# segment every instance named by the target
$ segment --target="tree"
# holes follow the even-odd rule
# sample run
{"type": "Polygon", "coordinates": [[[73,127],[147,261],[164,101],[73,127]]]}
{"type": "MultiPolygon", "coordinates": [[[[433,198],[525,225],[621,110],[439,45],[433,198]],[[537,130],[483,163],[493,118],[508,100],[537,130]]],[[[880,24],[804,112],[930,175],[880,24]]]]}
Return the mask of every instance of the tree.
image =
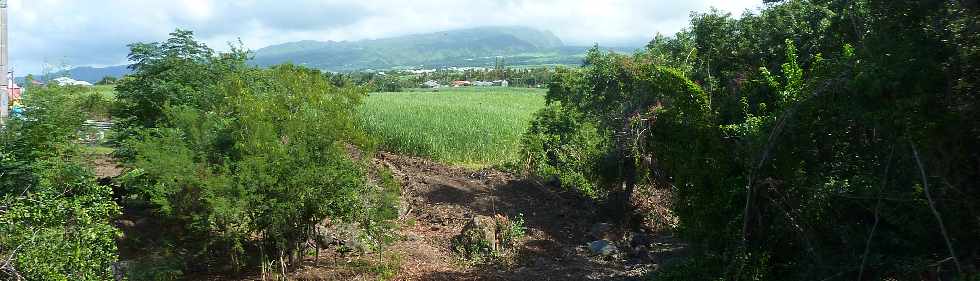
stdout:
{"type": "Polygon", "coordinates": [[[117,119],[123,137],[129,136],[133,133],[126,128],[136,127],[155,127],[157,122],[164,116],[163,109],[167,106],[179,106],[184,105],[200,107],[212,107],[219,101],[213,100],[219,95],[212,94],[218,81],[227,73],[243,69],[249,53],[236,47],[230,53],[217,56],[212,49],[194,40],[192,31],[176,30],[167,41],[160,43],[137,43],[129,45],[130,49],[129,59],[133,62],[129,67],[133,72],[128,79],[122,79],[116,87],[119,110],[113,114],[117,119]]]}
{"type": "Polygon", "coordinates": [[[24,88],[28,88],[33,86],[35,79],[33,75],[34,74],[28,74],[25,78],[25,83],[24,88]]]}
{"type": "MultiPolygon", "coordinates": [[[[573,72],[553,83],[548,98],[578,113],[566,117],[613,131],[611,138],[621,148],[611,151],[620,167],[604,189],[628,194],[634,178],[648,186],[670,187],[674,194],[674,210],[680,219],[679,233],[695,245],[696,257],[657,276],[666,280],[720,279],[786,280],[847,278],[868,279],[971,276],[977,270],[970,266],[980,246],[973,237],[978,233],[978,162],[977,76],[966,72],[977,69],[978,9],[955,1],[827,1],[775,1],[759,12],[736,19],[717,11],[693,15],[689,28],[673,37],[656,37],[643,53],[630,57],[592,53],[581,72],[573,72]]],[[[561,129],[534,138],[563,138],[573,134],[561,129]]],[[[577,151],[551,150],[554,159],[570,159],[577,151]]],[[[572,123],[541,114],[535,123],[572,123]]],[[[587,175],[594,165],[572,166],[587,175]]]]}
{"type": "Polygon", "coordinates": [[[96,83],[96,85],[112,85],[116,83],[119,79],[115,77],[111,76],[104,76],[101,80],[96,83]]]}

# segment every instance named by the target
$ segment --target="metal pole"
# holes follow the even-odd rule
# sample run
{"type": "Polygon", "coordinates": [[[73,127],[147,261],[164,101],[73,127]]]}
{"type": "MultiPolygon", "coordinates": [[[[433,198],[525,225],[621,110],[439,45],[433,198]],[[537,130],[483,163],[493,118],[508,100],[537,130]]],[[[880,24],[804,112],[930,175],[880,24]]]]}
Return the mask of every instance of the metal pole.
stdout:
{"type": "Polygon", "coordinates": [[[0,71],[3,75],[3,79],[0,79],[0,124],[6,121],[9,115],[9,105],[10,103],[8,90],[9,88],[8,55],[8,48],[9,44],[8,37],[8,23],[7,0],[0,0],[0,71]]]}

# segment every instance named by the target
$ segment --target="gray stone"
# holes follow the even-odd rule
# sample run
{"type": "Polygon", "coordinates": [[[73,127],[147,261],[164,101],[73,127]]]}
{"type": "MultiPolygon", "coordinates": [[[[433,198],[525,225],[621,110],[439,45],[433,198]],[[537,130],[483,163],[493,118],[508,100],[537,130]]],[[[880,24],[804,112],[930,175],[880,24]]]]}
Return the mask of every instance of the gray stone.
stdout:
{"type": "Polygon", "coordinates": [[[596,240],[588,244],[590,251],[594,254],[604,256],[609,256],[614,255],[618,253],[618,249],[611,241],[605,240],[596,240]]]}
{"type": "Polygon", "coordinates": [[[326,220],[314,226],[314,235],[313,239],[317,246],[322,249],[341,248],[345,248],[354,251],[365,251],[364,246],[360,240],[360,234],[359,230],[356,226],[348,224],[333,224],[326,220]]]}

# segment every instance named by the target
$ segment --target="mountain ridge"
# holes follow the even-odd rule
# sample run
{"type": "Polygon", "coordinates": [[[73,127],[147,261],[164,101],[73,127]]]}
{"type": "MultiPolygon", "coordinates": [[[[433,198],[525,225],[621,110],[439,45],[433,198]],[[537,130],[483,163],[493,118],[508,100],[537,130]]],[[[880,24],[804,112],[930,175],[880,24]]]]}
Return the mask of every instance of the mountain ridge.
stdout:
{"type": "MultiPolygon", "coordinates": [[[[118,65],[116,66],[99,67],[85,66],[77,67],[65,70],[49,73],[47,75],[41,74],[32,74],[34,79],[39,81],[46,82],[49,80],[60,77],[70,77],[76,80],[89,82],[94,84],[107,76],[119,78],[132,72],[128,67],[128,65],[118,65]]],[[[15,77],[15,83],[22,84],[25,82],[26,76],[15,77]]]]}
{"type": "MultiPolygon", "coordinates": [[[[302,40],[272,45],[255,50],[251,64],[264,67],[285,63],[292,63],[322,70],[342,72],[373,70],[460,67],[493,67],[499,57],[509,66],[552,65],[579,65],[590,46],[567,46],[563,41],[550,31],[520,26],[488,26],[354,41],[331,41],[302,40]]],[[[68,76],[78,80],[94,83],[106,76],[119,77],[131,73],[127,65],[104,67],[78,67],[50,74],[49,78],[68,76]]],[[[636,48],[614,47],[605,50],[627,53],[633,52],[636,48]]],[[[42,75],[35,74],[35,79],[43,79],[42,75]]],[[[23,77],[17,77],[18,83],[23,83],[23,77]]]]}
{"type": "MultiPolygon", "coordinates": [[[[494,66],[497,57],[503,57],[508,65],[579,64],[584,51],[568,54],[569,47],[559,38],[549,31],[519,26],[490,26],[443,31],[355,41],[322,41],[304,40],[273,45],[256,50],[252,63],[261,66],[267,66],[285,63],[292,63],[330,71],[353,71],[371,69],[414,68],[420,67],[433,68],[455,66],[494,66]]],[[[570,47],[577,50],[588,49],[583,47],[570,47]]]]}

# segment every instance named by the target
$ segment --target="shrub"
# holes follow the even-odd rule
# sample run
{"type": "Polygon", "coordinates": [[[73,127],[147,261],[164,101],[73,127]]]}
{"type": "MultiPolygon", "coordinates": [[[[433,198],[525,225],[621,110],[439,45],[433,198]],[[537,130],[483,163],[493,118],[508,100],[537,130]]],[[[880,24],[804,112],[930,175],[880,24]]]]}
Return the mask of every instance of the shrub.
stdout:
{"type": "Polygon", "coordinates": [[[521,139],[521,154],[524,161],[524,172],[558,183],[563,188],[578,191],[592,198],[597,198],[605,194],[605,190],[597,187],[604,181],[602,174],[604,158],[609,148],[609,135],[598,129],[595,123],[583,119],[580,113],[573,109],[563,106],[558,102],[552,102],[536,113],[527,131],[521,139]]]}
{"type": "Polygon", "coordinates": [[[505,247],[514,247],[519,241],[525,237],[527,229],[526,230],[523,214],[518,214],[518,216],[510,220],[502,219],[498,218],[496,222],[501,244],[505,247]]]}
{"type": "Polygon", "coordinates": [[[80,105],[81,110],[87,113],[87,119],[104,120],[109,119],[111,110],[114,102],[112,98],[102,91],[93,90],[95,91],[90,91],[79,93],[80,105]]]}
{"type": "MultiPolygon", "coordinates": [[[[371,143],[361,131],[355,110],[366,95],[363,89],[334,81],[319,71],[288,65],[264,69],[250,68],[222,58],[241,58],[245,55],[224,55],[214,58],[206,48],[178,33],[164,45],[162,58],[141,58],[131,79],[120,83],[121,113],[135,121],[127,129],[131,132],[124,146],[133,169],[120,180],[127,191],[138,200],[149,205],[154,217],[167,231],[155,242],[165,246],[152,250],[162,255],[170,255],[182,262],[181,272],[236,270],[265,261],[285,259],[290,267],[305,254],[306,244],[314,235],[314,226],[328,218],[334,221],[357,224],[366,230],[369,240],[380,244],[392,240],[386,234],[391,220],[397,217],[398,186],[389,176],[383,177],[380,186],[368,182],[369,163],[352,159],[348,146],[370,147],[371,143]],[[190,87],[186,97],[173,96],[161,105],[154,94],[158,87],[190,87]],[[200,70],[217,79],[212,81],[180,80],[200,70]],[[181,55],[189,52],[200,56],[190,58],[181,55]],[[187,65],[189,73],[181,72],[180,67],[187,65]]],[[[133,56],[142,56],[139,49],[135,46],[133,56]]]]}
{"type": "Polygon", "coordinates": [[[113,278],[112,265],[117,260],[115,239],[120,233],[109,222],[120,213],[119,208],[113,200],[111,188],[96,184],[94,176],[89,169],[80,164],[76,139],[84,116],[75,97],[76,89],[54,87],[32,88],[33,93],[24,101],[28,109],[24,119],[12,119],[0,133],[0,234],[0,277],[12,279],[43,280],[104,280],[113,278]]]}

